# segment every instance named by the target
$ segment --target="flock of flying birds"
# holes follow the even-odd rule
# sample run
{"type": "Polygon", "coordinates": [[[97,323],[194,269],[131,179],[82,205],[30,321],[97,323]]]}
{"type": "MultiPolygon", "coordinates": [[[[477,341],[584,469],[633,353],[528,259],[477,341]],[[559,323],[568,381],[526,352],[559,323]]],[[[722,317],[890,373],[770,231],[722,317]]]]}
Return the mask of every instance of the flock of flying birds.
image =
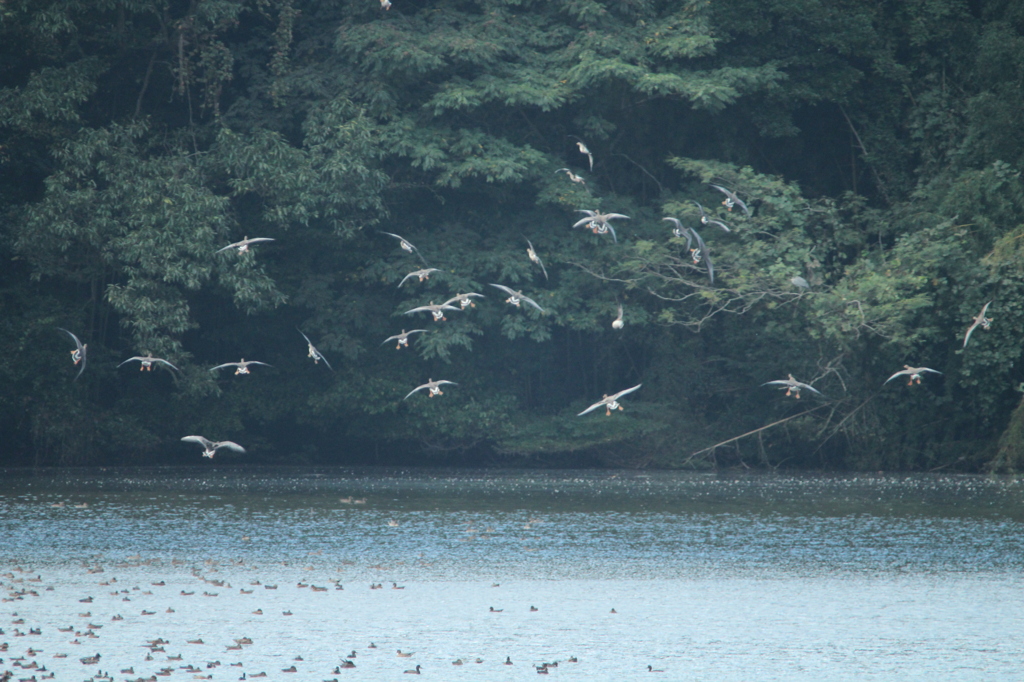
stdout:
{"type": "MultiPolygon", "coordinates": [[[[673,224],[672,236],[686,240],[686,247],[695,266],[703,264],[710,282],[714,284],[714,268],[706,245],[696,229],[685,226],[675,217],[667,216],[662,219],[673,224]]],[[[462,311],[475,306],[474,299],[484,297],[483,293],[459,293],[440,305],[433,302],[408,310],[403,314],[430,313],[434,322],[446,321],[445,313],[462,311]]],[[[617,236],[611,221],[631,219],[623,214],[582,209],[584,217],[574,223],[573,228],[584,227],[597,235],[610,234],[616,244],[617,236]]],[[[400,288],[409,280],[426,281],[438,268],[429,267],[419,250],[410,242],[399,234],[380,232],[397,240],[401,249],[411,255],[416,255],[425,267],[408,273],[399,283],[400,288]]],[[[199,444],[203,449],[203,456],[211,459],[220,448],[245,453],[245,448],[231,441],[211,441],[202,436],[191,435],[180,440],[199,444]]],[[[642,383],[604,397],[577,415],[582,416],[603,407],[609,417],[613,410],[623,410],[618,399],[639,389],[642,383]]],[[[798,400],[803,390],[824,397],[822,393],[809,384],[796,380],[790,373],[787,379],[770,381],[762,385],[776,385],[798,400]]],[[[534,300],[520,291],[501,284],[489,284],[508,296],[504,301],[518,308],[523,302],[543,314],[545,310],[534,300]]],[[[80,368],[74,382],[86,371],[87,348],[74,333],[58,327],[73,340],[76,348],[70,352],[74,364],[80,368]]],[[[708,184],[725,196],[722,205],[730,212],[737,206],[748,218],[751,213],[746,203],[733,191],[723,186],[708,184]]],[[[908,376],[908,385],[920,384],[924,373],[942,373],[930,368],[906,366],[891,376],[882,385],[900,376],[908,376]]],[[[181,371],[168,360],[147,355],[130,357],[117,366],[139,361],[141,371],[151,371],[154,364],[162,364],[175,371],[181,371]]],[[[432,379],[408,392],[403,401],[424,389],[430,398],[442,395],[442,385],[457,385],[454,381],[432,379]]],[[[989,329],[992,319],[986,316],[992,301],[988,301],[976,317],[964,335],[964,349],[976,328],[989,329]]],[[[252,244],[276,241],[271,238],[245,238],[217,250],[217,254],[234,249],[240,254],[247,253],[252,244]]],[[[250,374],[249,365],[272,366],[267,363],[242,359],[237,362],[230,362],[211,367],[210,372],[234,366],[236,375],[250,374]]],[[[404,330],[381,343],[396,341],[396,349],[408,348],[409,336],[429,331],[425,329],[404,330]]],[[[701,226],[714,225],[727,232],[731,231],[728,225],[708,214],[699,202],[693,201],[699,210],[701,226]]],[[[322,360],[330,370],[334,371],[327,360],[301,330],[297,330],[307,343],[309,356],[317,364],[322,360]]],[[[526,238],[528,259],[540,267],[546,281],[549,274],[530,240],[526,238]]],[[[593,155],[582,139],[574,137],[580,153],[587,156],[589,169],[593,171],[593,155]]],[[[567,167],[556,170],[565,173],[570,181],[586,186],[586,180],[567,167]]],[[[618,330],[624,327],[622,304],[611,327],[618,330]]],[[[803,278],[795,277],[790,281],[803,288],[809,287],[803,278]]]]}

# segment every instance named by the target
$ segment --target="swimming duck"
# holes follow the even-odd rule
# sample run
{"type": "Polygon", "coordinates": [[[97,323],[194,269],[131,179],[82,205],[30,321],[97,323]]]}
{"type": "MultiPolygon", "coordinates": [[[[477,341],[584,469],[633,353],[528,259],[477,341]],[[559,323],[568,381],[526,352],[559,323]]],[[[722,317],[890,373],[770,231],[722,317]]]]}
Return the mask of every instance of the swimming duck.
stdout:
{"type": "Polygon", "coordinates": [[[444,305],[451,305],[454,303],[459,303],[461,309],[463,310],[468,307],[475,307],[475,304],[472,300],[472,298],[485,296],[481,294],[471,292],[466,294],[458,293],[452,298],[445,302],[444,305]]]}
{"type": "Polygon", "coordinates": [[[436,268],[425,268],[411,272],[402,279],[398,287],[401,287],[406,281],[412,277],[417,277],[420,282],[430,279],[429,278],[430,273],[441,271],[436,268]]]}
{"type": "Polygon", "coordinates": [[[568,168],[562,168],[555,171],[556,172],[562,172],[566,173],[568,178],[573,182],[586,186],[585,180],[580,176],[575,174],[568,168]]]}
{"type": "Polygon", "coordinates": [[[593,169],[593,156],[592,154],[584,142],[578,137],[571,135],[569,137],[573,138],[577,140],[576,145],[578,148],[580,153],[584,154],[588,156],[589,169],[592,173],[593,169]]]}
{"type": "Polygon", "coordinates": [[[384,232],[381,233],[399,240],[400,247],[408,253],[417,255],[423,263],[425,265],[427,265],[425,260],[416,247],[404,238],[396,234],[384,232]]]}
{"type": "Polygon", "coordinates": [[[236,247],[239,253],[246,253],[249,249],[249,245],[262,242],[276,241],[271,238],[253,238],[251,239],[246,236],[243,240],[228,245],[216,251],[215,253],[220,253],[236,247]]]}
{"type": "Polygon", "coordinates": [[[315,364],[322,360],[329,369],[333,372],[333,369],[325,358],[311,342],[307,336],[300,330],[296,329],[306,341],[308,346],[308,357],[312,358],[315,364]]]}
{"type": "Polygon", "coordinates": [[[148,355],[146,356],[136,356],[128,359],[119,364],[118,367],[133,361],[139,361],[141,365],[140,367],[140,371],[151,371],[154,362],[165,364],[175,370],[181,371],[175,365],[164,359],[148,355]]]}
{"type": "Polygon", "coordinates": [[[539,256],[538,256],[529,239],[526,239],[528,245],[527,254],[530,261],[540,266],[547,282],[549,278],[544,265],[539,256]]]}
{"type": "Polygon", "coordinates": [[[271,367],[269,364],[257,361],[245,361],[243,357],[239,362],[232,362],[226,363],[213,367],[209,371],[215,371],[223,368],[232,366],[236,367],[235,375],[244,374],[250,374],[249,365],[261,365],[271,367]]]}
{"type": "Polygon", "coordinates": [[[709,278],[710,283],[714,284],[714,268],[706,246],[696,229],[684,227],[678,219],[673,217],[664,217],[663,220],[668,221],[674,224],[673,236],[687,240],[686,248],[690,253],[694,265],[698,265],[703,261],[705,265],[709,278]],[[696,241],[696,248],[693,247],[693,241],[696,241]]]}
{"type": "Polygon", "coordinates": [[[819,395],[824,395],[819,391],[808,384],[797,381],[790,373],[787,380],[777,380],[766,382],[761,385],[778,385],[786,390],[786,397],[791,395],[799,400],[801,390],[805,389],[819,395]]]}
{"type": "Polygon", "coordinates": [[[411,330],[407,332],[403,329],[400,334],[391,336],[384,340],[381,345],[389,342],[393,340],[397,341],[396,349],[400,349],[403,347],[408,347],[408,335],[416,333],[424,333],[428,330],[418,329],[411,330]]]}
{"type": "Polygon", "coordinates": [[[992,301],[986,303],[979,314],[974,318],[972,323],[966,332],[965,335],[962,348],[965,348],[972,333],[979,325],[985,330],[989,330],[993,319],[985,317],[985,316],[992,301]]]}
{"type": "Polygon", "coordinates": [[[731,231],[727,225],[720,221],[710,218],[705,211],[702,205],[698,202],[691,200],[698,208],[700,213],[700,220],[702,225],[714,224],[719,226],[727,232],[731,231]]]}
{"type": "Polygon", "coordinates": [[[400,657],[406,658],[414,656],[415,652],[402,652],[399,648],[397,651],[397,656],[400,657]]]}
{"type": "Polygon", "coordinates": [[[427,383],[419,386],[410,392],[403,400],[405,400],[412,395],[421,390],[428,389],[429,391],[428,398],[444,394],[440,389],[440,386],[445,384],[458,385],[454,382],[443,380],[434,381],[429,379],[427,383]]]}
{"type": "Polygon", "coordinates": [[[649,665],[647,667],[649,672],[656,673],[660,673],[665,671],[661,669],[653,669],[653,666],[649,665]]]}
{"type": "Polygon", "coordinates": [[[80,377],[86,367],[87,355],[87,344],[82,344],[76,335],[67,330],[62,328],[57,328],[64,332],[72,338],[76,345],[76,349],[70,352],[74,365],[82,365],[74,380],[75,382],[80,377]]]}
{"type": "Polygon", "coordinates": [[[192,442],[200,444],[204,448],[203,457],[209,458],[213,458],[217,450],[224,448],[242,453],[246,452],[242,446],[230,441],[223,441],[217,442],[211,441],[201,436],[194,435],[184,437],[180,440],[187,442],[192,442]]]}
{"type": "Polygon", "coordinates": [[[610,416],[612,410],[616,409],[623,410],[622,406],[616,401],[621,397],[631,393],[640,388],[643,384],[638,385],[624,390],[610,396],[606,395],[598,402],[589,407],[585,410],[576,416],[582,416],[602,406],[606,406],[606,416],[610,416]]]}
{"type": "Polygon", "coordinates": [[[418,312],[429,312],[432,314],[434,321],[446,321],[446,317],[444,315],[444,311],[448,310],[455,311],[459,311],[462,309],[451,306],[446,303],[440,304],[435,304],[431,301],[430,305],[420,306],[405,312],[404,314],[410,314],[418,312]]]}
{"type": "Polygon", "coordinates": [[[942,374],[942,372],[925,367],[911,367],[908,365],[904,365],[904,369],[895,373],[886,380],[883,385],[899,376],[904,375],[909,376],[908,386],[912,386],[915,382],[920,385],[923,373],[933,373],[942,374]]]}
{"type": "Polygon", "coordinates": [[[739,206],[747,217],[751,215],[749,210],[745,203],[732,191],[724,187],[712,184],[710,186],[722,192],[726,197],[722,204],[726,206],[727,210],[732,211],[733,206],[739,206]]]}
{"type": "Polygon", "coordinates": [[[489,608],[489,612],[494,613],[498,613],[503,612],[503,609],[496,609],[492,606],[490,607],[489,608]]]}
{"type": "Polygon", "coordinates": [[[421,674],[421,665],[417,664],[415,668],[414,669],[406,670],[405,669],[404,674],[414,674],[418,675],[421,674]]]}
{"type": "Polygon", "coordinates": [[[541,312],[546,312],[536,302],[527,296],[523,295],[521,291],[516,291],[506,286],[492,283],[490,286],[497,288],[510,295],[505,301],[519,308],[521,302],[525,302],[527,303],[541,312]]]}
{"type": "Polygon", "coordinates": [[[506,661],[502,664],[507,665],[513,665],[513,663],[510,658],[510,656],[507,656],[506,661]]]}
{"type": "Polygon", "coordinates": [[[617,236],[612,226],[609,221],[616,219],[630,219],[630,217],[622,214],[612,213],[608,213],[604,214],[597,211],[585,210],[578,210],[575,212],[582,212],[588,216],[574,223],[573,228],[585,226],[595,234],[603,234],[607,232],[611,233],[614,242],[617,243],[617,236]]]}

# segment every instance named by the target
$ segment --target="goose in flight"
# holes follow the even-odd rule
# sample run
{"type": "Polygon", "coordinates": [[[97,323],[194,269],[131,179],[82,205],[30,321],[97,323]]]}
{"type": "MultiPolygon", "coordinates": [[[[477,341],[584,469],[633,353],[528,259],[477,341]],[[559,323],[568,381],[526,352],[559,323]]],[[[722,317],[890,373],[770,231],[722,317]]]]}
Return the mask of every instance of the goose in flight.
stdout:
{"type": "Polygon", "coordinates": [[[236,248],[239,253],[246,253],[249,249],[249,245],[257,243],[275,241],[273,238],[253,238],[251,239],[246,236],[243,240],[228,245],[216,251],[215,253],[220,253],[231,249],[236,248]]]}
{"type": "Polygon", "coordinates": [[[909,377],[908,386],[912,386],[915,382],[920,385],[923,373],[931,373],[942,374],[942,372],[925,367],[911,367],[908,365],[904,365],[904,369],[895,373],[886,380],[883,385],[899,376],[904,375],[909,377]]]}
{"type": "Polygon", "coordinates": [[[615,320],[613,321],[611,326],[615,329],[622,329],[624,325],[623,316],[623,307],[620,303],[618,306],[618,314],[615,320]]]}
{"type": "Polygon", "coordinates": [[[471,299],[475,297],[485,297],[481,294],[471,292],[466,294],[458,293],[452,298],[446,301],[444,305],[451,305],[454,303],[459,303],[461,309],[463,310],[468,307],[475,307],[475,303],[471,299]]]}
{"type": "Polygon", "coordinates": [[[702,225],[707,225],[711,224],[719,226],[727,232],[731,231],[727,225],[720,221],[710,218],[705,211],[702,205],[698,202],[690,200],[698,207],[700,214],[700,220],[702,225]]]}
{"type": "Polygon", "coordinates": [[[193,442],[199,444],[203,449],[203,457],[209,458],[213,458],[217,450],[224,448],[244,454],[246,451],[242,446],[230,441],[213,442],[202,436],[193,435],[184,437],[180,440],[187,442],[193,442]]]}
{"type": "Polygon", "coordinates": [[[426,266],[426,261],[420,253],[418,249],[407,240],[399,235],[385,232],[380,233],[398,239],[400,247],[407,252],[411,254],[415,253],[426,266]]]}
{"type": "Polygon", "coordinates": [[[444,311],[448,310],[455,311],[460,311],[460,308],[456,308],[446,303],[440,304],[435,304],[431,301],[430,305],[420,306],[405,312],[404,314],[410,314],[418,312],[429,312],[432,314],[434,321],[445,321],[444,311]]]}
{"type": "Polygon", "coordinates": [[[993,319],[985,317],[988,309],[991,303],[991,301],[985,304],[981,311],[973,320],[965,335],[962,348],[965,348],[973,331],[980,325],[985,331],[990,328],[993,319]]]}
{"type": "Polygon", "coordinates": [[[709,185],[718,190],[724,194],[726,198],[722,203],[731,212],[734,206],[739,206],[746,216],[750,216],[751,215],[749,210],[745,203],[732,191],[724,187],[713,184],[709,185]]]}
{"type": "Polygon", "coordinates": [[[540,266],[547,282],[548,279],[548,275],[545,267],[542,261],[536,252],[529,239],[527,238],[526,240],[528,244],[527,254],[530,261],[540,266]]]}
{"type": "Polygon", "coordinates": [[[617,243],[617,236],[614,229],[609,221],[616,219],[630,219],[630,217],[622,214],[612,213],[603,214],[597,211],[585,210],[578,210],[576,211],[584,213],[588,216],[574,223],[573,228],[585,226],[595,234],[603,234],[610,232],[615,243],[617,243]]]}
{"type": "Polygon", "coordinates": [[[673,217],[664,217],[663,220],[668,221],[674,224],[673,233],[674,237],[686,239],[687,243],[686,248],[690,253],[694,265],[698,265],[703,261],[705,265],[711,285],[714,283],[714,267],[707,248],[699,234],[695,229],[684,227],[679,220],[673,217]],[[696,248],[692,247],[695,240],[696,248]]]}
{"type": "Polygon", "coordinates": [[[818,395],[824,395],[819,391],[808,384],[797,381],[792,374],[788,374],[788,379],[784,380],[777,380],[766,382],[761,385],[779,385],[780,389],[785,388],[787,396],[793,395],[796,399],[800,399],[800,394],[801,390],[806,390],[814,393],[818,395]]]}
{"type": "Polygon", "coordinates": [[[226,363],[213,367],[209,371],[215,371],[224,368],[233,366],[236,367],[235,375],[244,374],[250,374],[249,365],[261,365],[271,367],[269,364],[257,361],[245,361],[243,357],[239,362],[232,362],[226,363]]]}
{"type": "Polygon", "coordinates": [[[118,365],[120,367],[132,361],[140,361],[140,371],[151,371],[153,363],[161,363],[175,370],[179,371],[181,370],[165,359],[153,357],[152,355],[145,356],[137,356],[129,358],[118,365]]]}
{"type": "Polygon", "coordinates": [[[555,171],[556,173],[563,172],[567,174],[567,176],[572,182],[580,184],[585,187],[586,185],[585,179],[581,176],[575,174],[568,168],[562,168],[555,171]]]}
{"type": "Polygon", "coordinates": [[[610,396],[606,394],[600,401],[592,405],[576,416],[582,416],[603,406],[606,407],[606,416],[610,416],[613,409],[623,410],[622,406],[618,403],[618,399],[639,389],[643,384],[639,384],[631,388],[626,389],[610,396]]]}
{"type": "Polygon", "coordinates": [[[297,329],[297,330],[307,343],[308,347],[308,357],[312,358],[315,364],[322,360],[331,371],[334,371],[333,368],[322,354],[312,343],[304,333],[297,329]]]}
{"type": "Polygon", "coordinates": [[[513,290],[506,286],[493,283],[489,285],[509,294],[509,298],[505,301],[519,308],[521,302],[525,302],[527,303],[541,312],[545,312],[543,308],[530,298],[522,294],[522,292],[513,290]]]}
{"type": "Polygon", "coordinates": [[[408,280],[413,277],[418,277],[419,281],[421,282],[429,279],[429,273],[441,271],[436,268],[426,268],[411,272],[402,279],[398,287],[400,287],[408,280]]]}
{"type": "Polygon", "coordinates": [[[81,368],[73,381],[77,380],[85,370],[87,359],[87,344],[82,344],[77,336],[66,329],[58,328],[59,330],[64,332],[72,338],[76,345],[76,349],[70,352],[74,365],[81,364],[81,368]]]}
{"type": "Polygon", "coordinates": [[[418,329],[411,330],[407,332],[403,329],[400,334],[391,336],[384,340],[380,345],[387,343],[394,340],[397,341],[396,349],[400,349],[404,347],[408,348],[408,335],[416,333],[424,333],[428,330],[418,329]]]}
{"type": "Polygon", "coordinates": [[[572,135],[568,136],[576,140],[576,145],[578,148],[579,152],[588,156],[589,168],[590,172],[594,171],[593,170],[593,156],[592,154],[584,142],[578,137],[572,135]]]}
{"type": "Polygon", "coordinates": [[[411,396],[417,392],[424,389],[429,389],[428,397],[443,395],[440,386],[447,384],[454,385],[458,385],[454,382],[443,380],[434,381],[428,378],[428,382],[412,390],[403,400],[407,400],[411,396]]]}

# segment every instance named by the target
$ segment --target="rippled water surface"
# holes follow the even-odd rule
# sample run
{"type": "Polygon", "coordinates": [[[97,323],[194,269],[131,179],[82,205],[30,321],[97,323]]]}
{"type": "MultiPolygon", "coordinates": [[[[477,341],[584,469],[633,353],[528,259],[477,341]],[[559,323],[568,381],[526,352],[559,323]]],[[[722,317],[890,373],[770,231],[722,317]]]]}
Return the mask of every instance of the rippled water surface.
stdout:
{"type": "MultiPolygon", "coordinates": [[[[48,475],[0,472],[0,630],[8,648],[0,672],[21,656],[63,679],[82,680],[103,669],[119,680],[145,678],[170,668],[169,678],[232,680],[266,671],[268,680],[399,679],[416,666],[436,679],[511,680],[536,676],[535,666],[559,661],[548,673],[570,679],[623,680],[646,676],[649,664],[670,680],[761,680],[1024,679],[1024,483],[1018,480],[960,476],[872,477],[748,477],[636,472],[462,472],[316,470],[126,470],[48,475]],[[143,645],[158,637],[170,642],[153,653],[143,645]],[[353,651],[355,668],[333,671],[353,651]],[[79,662],[100,652],[100,664],[79,662]]],[[[17,680],[46,672],[13,668],[17,680]]]]}

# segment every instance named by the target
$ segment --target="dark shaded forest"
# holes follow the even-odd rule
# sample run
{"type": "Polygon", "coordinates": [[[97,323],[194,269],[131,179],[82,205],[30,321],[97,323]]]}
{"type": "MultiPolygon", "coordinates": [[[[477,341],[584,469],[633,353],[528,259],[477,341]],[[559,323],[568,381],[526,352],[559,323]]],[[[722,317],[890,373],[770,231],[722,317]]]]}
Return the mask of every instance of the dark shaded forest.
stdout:
{"type": "Polygon", "coordinates": [[[217,461],[264,463],[777,468],[1014,471],[1024,463],[1024,182],[1024,5],[1006,1],[650,0],[395,0],[388,10],[376,0],[0,0],[0,465],[195,464],[202,450],[179,439],[194,434],[243,444],[246,456],[220,450],[217,461]],[[642,383],[609,418],[603,408],[576,416],[602,397],[642,383]],[[451,303],[444,320],[408,311],[471,292],[484,296],[451,303]],[[933,368],[918,383],[890,377],[905,366],[933,368]],[[812,388],[795,394],[768,383],[791,375],[812,388]],[[538,303],[513,306],[493,284],[506,285],[538,303]],[[451,381],[436,398],[413,390],[430,379],[451,381]],[[257,359],[248,375],[212,366],[257,359]],[[74,340],[86,344],[86,369],[73,363],[74,340]],[[417,328],[404,349],[384,339],[417,328]],[[582,210],[630,217],[588,222],[582,210]],[[241,249],[224,247],[250,237],[273,239],[241,249]],[[305,334],[330,365],[309,356],[305,334]]]}

